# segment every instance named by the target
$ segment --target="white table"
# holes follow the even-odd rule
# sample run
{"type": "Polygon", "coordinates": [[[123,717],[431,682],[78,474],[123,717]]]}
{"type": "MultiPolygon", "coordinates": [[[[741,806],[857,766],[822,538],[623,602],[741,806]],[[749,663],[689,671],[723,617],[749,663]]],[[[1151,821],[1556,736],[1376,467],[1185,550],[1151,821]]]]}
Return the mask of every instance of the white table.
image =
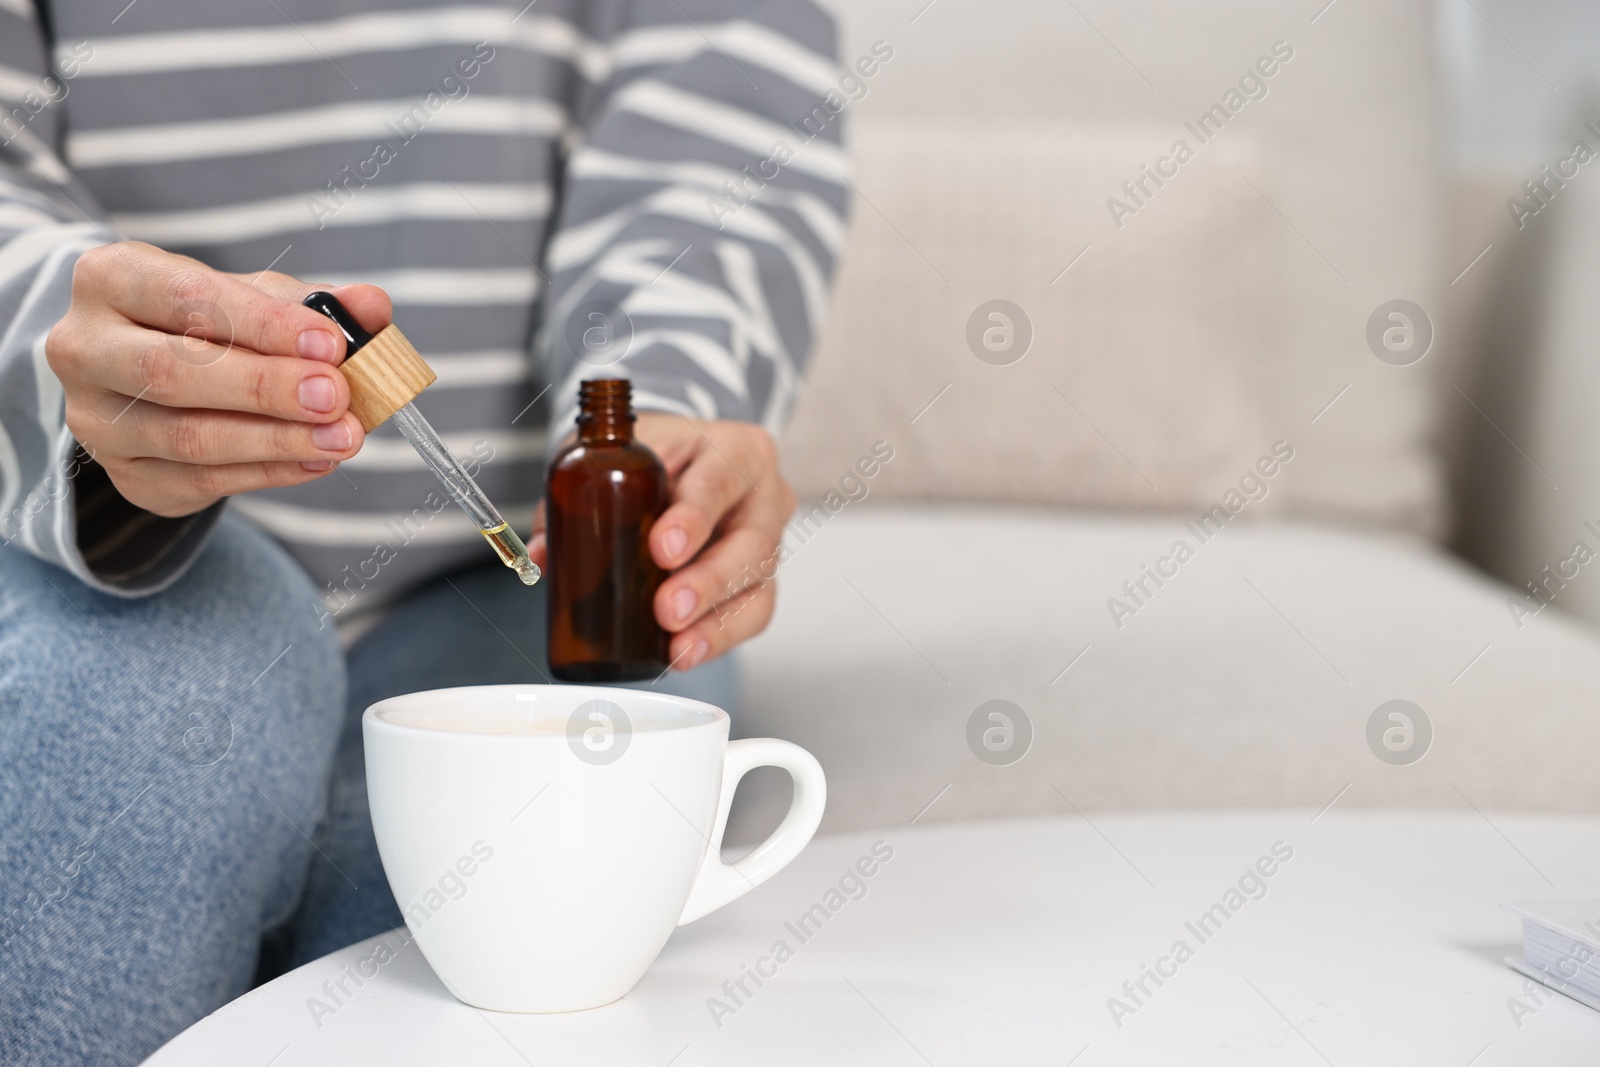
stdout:
{"type": "Polygon", "coordinates": [[[1600,1063],[1600,1014],[1547,991],[1531,996],[1501,958],[1517,949],[1519,923],[1497,905],[1508,898],[1600,897],[1600,820],[1473,813],[1347,813],[1334,809],[1313,820],[1314,812],[1125,814],[898,828],[875,834],[819,838],[788,871],[722,911],[677,931],[653,969],[628,997],[606,1008],[555,1017],[482,1013],[453,1001],[411,945],[335,1006],[324,988],[373,958],[378,940],[400,944],[400,932],[335,953],[256,990],[195,1025],[147,1062],[160,1067],[458,1064],[689,1067],[716,1064],[1010,1065],[1245,1064],[1559,1065],[1600,1063]],[[847,902],[803,943],[789,927],[881,838],[894,850],[857,899],[847,902]],[[1293,856],[1203,944],[1188,927],[1281,840],[1293,856]],[[1106,1001],[1139,975],[1182,939],[1194,956],[1161,965],[1171,975],[1116,1026],[1106,1001]],[[738,1006],[723,990],[782,939],[794,952],[769,978],[738,1006]],[[737,1010],[713,1019],[712,996],[737,1010]],[[335,1011],[313,1018],[313,996],[335,1011]],[[1509,998],[1532,1010],[1515,1021],[1509,998]]]}

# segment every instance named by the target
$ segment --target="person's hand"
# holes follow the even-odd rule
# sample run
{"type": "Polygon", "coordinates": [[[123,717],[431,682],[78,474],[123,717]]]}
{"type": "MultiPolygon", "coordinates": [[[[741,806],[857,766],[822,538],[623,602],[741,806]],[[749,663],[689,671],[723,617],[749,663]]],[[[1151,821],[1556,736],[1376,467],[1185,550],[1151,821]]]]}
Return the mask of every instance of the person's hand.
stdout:
{"type": "MultiPolygon", "coordinates": [[[[89,250],[76,262],[70,308],[46,338],[46,358],[63,387],[67,428],[128,501],[159,516],[176,517],[201,511],[224,496],[319,479],[359,450],[365,435],[349,410],[345,376],[333,369],[344,357],[344,338],[329,320],[298,302],[318,287],[281,274],[230,275],[146,244],[121,242],[89,250]]],[[[374,331],[390,322],[391,306],[382,290],[361,284],[332,290],[363,325],[374,331]]]]}
{"type": "MultiPolygon", "coordinates": [[[[778,470],[776,442],[764,428],[744,422],[695,420],[673,414],[640,413],[634,435],[659,456],[672,482],[672,503],[651,528],[650,547],[655,562],[670,573],[654,599],[657,622],[673,635],[668,656],[675,670],[688,670],[711,660],[765,629],[774,612],[780,538],[795,505],[795,494],[778,470]]],[[[536,510],[530,555],[538,565],[547,566],[543,504],[536,510]]]]}

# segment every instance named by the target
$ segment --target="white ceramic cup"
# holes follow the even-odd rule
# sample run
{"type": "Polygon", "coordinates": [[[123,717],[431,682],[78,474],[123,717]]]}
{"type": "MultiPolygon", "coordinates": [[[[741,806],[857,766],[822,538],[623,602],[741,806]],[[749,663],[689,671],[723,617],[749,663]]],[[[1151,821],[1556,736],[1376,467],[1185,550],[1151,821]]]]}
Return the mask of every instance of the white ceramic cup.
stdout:
{"type": "Polygon", "coordinates": [[[808,844],[822,817],[827,786],[817,759],[791,743],[770,739],[728,741],[729,716],[708,703],[626,689],[554,685],[507,685],[436,690],[391,698],[368,707],[362,721],[372,822],[385,873],[412,935],[439,978],[458,999],[475,1007],[510,1012],[560,1012],[597,1007],[622,997],[641,978],[676,928],[742,896],[790,862],[808,844]],[[794,780],[794,798],[787,816],[767,840],[732,866],[722,861],[720,846],[736,784],[747,771],[766,764],[786,769],[794,780]]]}

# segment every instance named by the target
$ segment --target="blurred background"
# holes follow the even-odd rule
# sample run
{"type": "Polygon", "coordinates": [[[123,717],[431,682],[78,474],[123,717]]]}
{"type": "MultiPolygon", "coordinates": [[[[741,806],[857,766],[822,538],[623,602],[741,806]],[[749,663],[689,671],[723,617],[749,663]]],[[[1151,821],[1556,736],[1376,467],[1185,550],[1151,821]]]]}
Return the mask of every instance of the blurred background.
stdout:
{"type": "MultiPolygon", "coordinates": [[[[1454,285],[1446,311],[1449,343],[1444,351],[1478,379],[1482,402],[1506,434],[1497,444],[1469,420],[1455,427],[1447,443],[1455,512],[1452,547],[1497,576],[1520,586],[1554,558],[1569,555],[1577,530],[1600,514],[1595,458],[1600,452],[1592,412],[1597,361],[1590,322],[1600,263],[1594,252],[1596,191],[1574,181],[1519,228],[1505,200],[1528,201],[1520,186],[1569,153],[1577,140],[1600,148],[1600,138],[1588,124],[1600,125],[1600,8],[1564,0],[1516,4],[1498,0],[1449,0],[1438,11],[1438,63],[1444,110],[1441,136],[1451,197],[1446,233],[1450,255],[1464,256],[1489,243],[1508,253],[1489,270],[1454,285]],[[1529,453],[1524,458],[1507,445],[1512,439],[1529,453]]],[[[1555,606],[1600,621],[1600,582],[1577,580],[1564,590],[1555,606]]]]}
{"type": "Polygon", "coordinates": [[[1585,560],[1600,553],[1600,436],[1589,410],[1599,392],[1600,7],[1571,0],[1212,0],[1196,4],[1145,0],[856,0],[832,4],[842,26],[841,64],[862,74],[841,87],[857,193],[831,319],[783,445],[786,467],[805,499],[822,499],[878,440],[894,447],[862,503],[793,552],[772,632],[750,648],[746,732],[778,731],[820,751],[839,788],[830,826],[882,821],[950,786],[928,818],[1092,807],[1317,804],[1353,785],[1344,803],[1460,805],[1462,795],[1504,806],[1591,810],[1600,798],[1589,770],[1600,690],[1600,584],[1585,560]],[[1026,716],[1038,755],[1003,774],[958,739],[984,700],[1004,698],[1026,716]],[[1399,772],[1362,735],[1375,707],[1402,697],[1427,710],[1436,740],[1428,760],[1399,772]],[[1164,583],[1131,586],[1183,538],[1199,555],[1164,583]],[[1215,542],[1196,537],[1193,521],[1248,495],[1215,542]],[[1293,452],[1261,485],[1240,482],[1273,450],[1293,452]]]}
{"type": "MultiPolygon", "coordinates": [[[[857,163],[857,217],[833,326],[793,433],[799,478],[819,490],[849,447],[823,460],[816,445],[837,433],[842,416],[865,423],[885,407],[913,413],[947,383],[940,416],[918,419],[919,448],[885,488],[907,496],[955,495],[1113,506],[1196,505],[1273,434],[1307,444],[1273,506],[1291,514],[1421,533],[1516,586],[1533,577],[1600,503],[1583,399],[1589,395],[1586,309],[1600,258],[1588,253],[1599,189],[1584,167],[1541,206],[1522,189],[1584,140],[1599,152],[1600,94],[1600,8],[1573,0],[1301,3],[1015,2],[981,6],[917,0],[838,3],[846,64],[882,40],[895,52],[847,109],[857,163]],[[1023,398],[959,346],[966,312],[995,296],[1015,301],[1032,320],[1039,391],[1023,398]],[[1436,336],[1424,360],[1398,369],[1373,359],[1363,343],[1366,318],[1386,300],[1409,299],[1428,313],[1436,336]],[[1216,136],[1203,144],[1188,129],[1278,42],[1294,53],[1216,136]],[[1118,227],[1106,205],[1181,138],[1196,155],[1118,227]],[[896,372],[862,381],[851,369],[888,360],[896,372]],[[1509,199],[1541,207],[1519,225],[1509,199]],[[1018,432],[993,434],[1002,409],[1018,432]],[[1078,407],[1061,404],[1047,370],[1078,407]]],[[[1600,620],[1600,583],[1563,592],[1563,607],[1600,620]]]]}

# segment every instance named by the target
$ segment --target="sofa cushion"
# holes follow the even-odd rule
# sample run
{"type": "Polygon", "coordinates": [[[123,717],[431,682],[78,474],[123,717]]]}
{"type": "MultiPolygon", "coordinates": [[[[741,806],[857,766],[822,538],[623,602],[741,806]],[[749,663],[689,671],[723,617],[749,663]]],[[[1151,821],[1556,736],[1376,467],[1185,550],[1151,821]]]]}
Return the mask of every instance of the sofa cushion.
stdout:
{"type": "MultiPolygon", "coordinates": [[[[1600,798],[1593,757],[1600,743],[1600,640],[1585,626],[1550,609],[1531,616],[1509,609],[1522,598],[1415,540],[1291,524],[1232,521],[1203,541],[1186,517],[1131,518],[1072,511],[964,506],[880,506],[872,499],[845,507],[793,551],[779,579],[780,612],[744,655],[745,697],[734,718],[738,735],[787,737],[816,753],[830,776],[826,829],[904,825],[929,806],[919,822],[1072,810],[1299,806],[1310,815],[1337,797],[1339,807],[1404,806],[1592,812],[1600,798]],[[1027,754],[1009,766],[984,761],[968,741],[969,721],[980,706],[998,699],[1022,708],[1035,734],[1027,754]],[[1431,722],[1432,742],[1421,759],[1402,766],[1379,758],[1367,737],[1373,712],[1393,699],[1413,702],[1431,722]],[[1157,588],[1145,566],[1174,573],[1157,588]],[[1122,587],[1144,580],[1137,603],[1122,587]]],[[[774,822],[784,789],[763,778],[737,814],[735,837],[774,822]]]]}
{"type": "Polygon", "coordinates": [[[858,129],[856,220],[836,291],[832,320],[784,448],[787,471],[803,492],[818,493],[877,436],[893,441],[899,460],[883,491],[899,497],[978,499],[1156,508],[1197,506],[1271,438],[1265,326],[1275,312],[1267,254],[1272,212],[1245,179],[1263,180],[1244,137],[1210,149],[1212,156],[1163,190],[1162,210],[1102,236],[1106,193],[1170,147],[1169,131],[1155,127],[1092,128],[1057,122],[975,123],[946,120],[858,129]],[[977,349],[987,355],[983,334],[1016,348],[982,359],[968,334],[975,310],[998,298],[1020,310],[977,314],[977,349]]]}
{"type": "Polygon", "coordinates": [[[846,64],[893,49],[845,108],[860,187],[834,314],[787,440],[789,471],[803,490],[821,491],[840,462],[892,429],[909,442],[903,482],[883,489],[908,498],[1005,499],[1112,506],[1191,503],[1219,457],[1286,438],[1306,445],[1281,499],[1295,513],[1436,534],[1444,523],[1436,437],[1440,398],[1460,406],[1437,352],[1410,366],[1390,366],[1367,349],[1367,322],[1382,303],[1405,298],[1441,319],[1440,292],[1465,263],[1437,263],[1438,206],[1431,3],[1409,0],[1291,13],[1269,0],[1186,4],[1163,0],[918,5],[909,16],[902,0],[836,2],[846,64]],[[979,303],[1000,297],[1022,306],[1038,325],[1033,351],[1013,366],[985,366],[967,349],[966,322],[979,303]],[[1204,145],[1188,128],[1279,43],[1294,54],[1204,145]],[[1106,203],[1183,138],[1197,154],[1133,216],[1113,221],[1106,203]],[[911,425],[944,384],[953,388],[911,425]],[[1082,260],[1050,284],[1086,245],[1082,260]],[[1025,431],[1033,451],[1013,444],[1025,431]]]}

